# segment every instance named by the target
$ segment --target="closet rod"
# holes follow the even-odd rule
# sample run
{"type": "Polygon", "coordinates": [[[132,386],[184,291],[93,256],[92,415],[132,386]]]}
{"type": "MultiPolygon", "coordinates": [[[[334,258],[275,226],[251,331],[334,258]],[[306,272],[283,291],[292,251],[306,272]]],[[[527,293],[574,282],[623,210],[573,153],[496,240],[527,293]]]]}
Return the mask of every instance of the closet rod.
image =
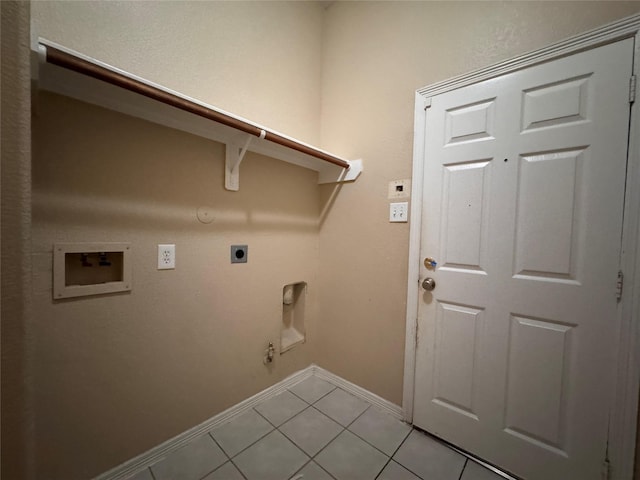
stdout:
{"type": "Polygon", "coordinates": [[[346,169],[350,168],[349,162],[326,152],[296,141],[221,112],[203,106],[163,90],[73,55],[46,44],[46,62],[95,78],[174,107],[244,132],[325,161],[346,169]],[[267,133],[261,137],[263,131],[267,133]]]}

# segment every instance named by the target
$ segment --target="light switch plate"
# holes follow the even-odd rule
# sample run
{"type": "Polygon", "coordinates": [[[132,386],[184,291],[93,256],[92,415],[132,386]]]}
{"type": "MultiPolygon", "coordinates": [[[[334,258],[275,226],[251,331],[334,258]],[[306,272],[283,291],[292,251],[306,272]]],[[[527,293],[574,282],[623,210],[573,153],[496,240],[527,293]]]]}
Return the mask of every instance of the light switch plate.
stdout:
{"type": "Polygon", "coordinates": [[[399,202],[397,203],[390,203],[389,221],[395,223],[402,223],[408,221],[408,202],[399,202]]]}

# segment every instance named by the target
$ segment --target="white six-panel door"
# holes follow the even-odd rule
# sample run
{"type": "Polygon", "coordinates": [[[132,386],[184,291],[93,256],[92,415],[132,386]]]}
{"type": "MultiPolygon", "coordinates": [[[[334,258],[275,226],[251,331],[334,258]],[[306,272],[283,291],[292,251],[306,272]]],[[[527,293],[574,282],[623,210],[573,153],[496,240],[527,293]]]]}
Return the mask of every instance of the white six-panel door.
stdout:
{"type": "Polygon", "coordinates": [[[414,424],[527,480],[598,480],[604,462],[615,365],[616,278],[619,267],[629,114],[628,84],[632,71],[633,39],[628,39],[433,97],[427,110],[421,255],[438,261],[436,269],[421,268],[421,278],[431,277],[437,282],[434,292],[422,291],[419,308],[414,407],[414,424]]]}

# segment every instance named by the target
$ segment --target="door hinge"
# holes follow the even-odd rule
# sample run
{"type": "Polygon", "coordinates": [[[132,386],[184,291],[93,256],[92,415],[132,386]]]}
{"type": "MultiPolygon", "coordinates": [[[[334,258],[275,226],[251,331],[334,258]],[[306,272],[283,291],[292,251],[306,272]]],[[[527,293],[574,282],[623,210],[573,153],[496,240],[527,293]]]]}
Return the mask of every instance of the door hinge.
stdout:
{"type": "Polygon", "coordinates": [[[617,276],[616,291],[616,298],[619,302],[621,300],[622,296],[623,287],[624,275],[622,271],[619,271],[617,276]]]}
{"type": "Polygon", "coordinates": [[[608,459],[604,460],[604,461],[602,465],[602,469],[601,476],[602,480],[609,480],[611,477],[611,465],[608,459]]]}
{"type": "Polygon", "coordinates": [[[431,97],[427,97],[429,98],[424,98],[424,100],[423,107],[425,111],[429,108],[431,107],[431,97]]]}
{"type": "Polygon", "coordinates": [[[629,87],[629,100],[630,104],[635,102],[636,94],[636,86],[637,82],[636,79],[636,75],[632,75],[630,78],[629,87]]]}

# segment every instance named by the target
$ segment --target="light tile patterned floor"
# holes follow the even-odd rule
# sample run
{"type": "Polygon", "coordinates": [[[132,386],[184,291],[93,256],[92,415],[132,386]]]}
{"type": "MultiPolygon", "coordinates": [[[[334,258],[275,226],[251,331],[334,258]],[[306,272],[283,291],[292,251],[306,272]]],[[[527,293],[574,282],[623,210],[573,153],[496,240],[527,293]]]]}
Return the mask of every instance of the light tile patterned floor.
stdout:
{"type": "Polygon", "coordinates": [[[420,480],[504,480],[503,478],[417,430],[381,411],[368,403],[317,377],[310,377],[291,388],[194,440],[147,469],[133,476],[131,480],[420,480]]]}

